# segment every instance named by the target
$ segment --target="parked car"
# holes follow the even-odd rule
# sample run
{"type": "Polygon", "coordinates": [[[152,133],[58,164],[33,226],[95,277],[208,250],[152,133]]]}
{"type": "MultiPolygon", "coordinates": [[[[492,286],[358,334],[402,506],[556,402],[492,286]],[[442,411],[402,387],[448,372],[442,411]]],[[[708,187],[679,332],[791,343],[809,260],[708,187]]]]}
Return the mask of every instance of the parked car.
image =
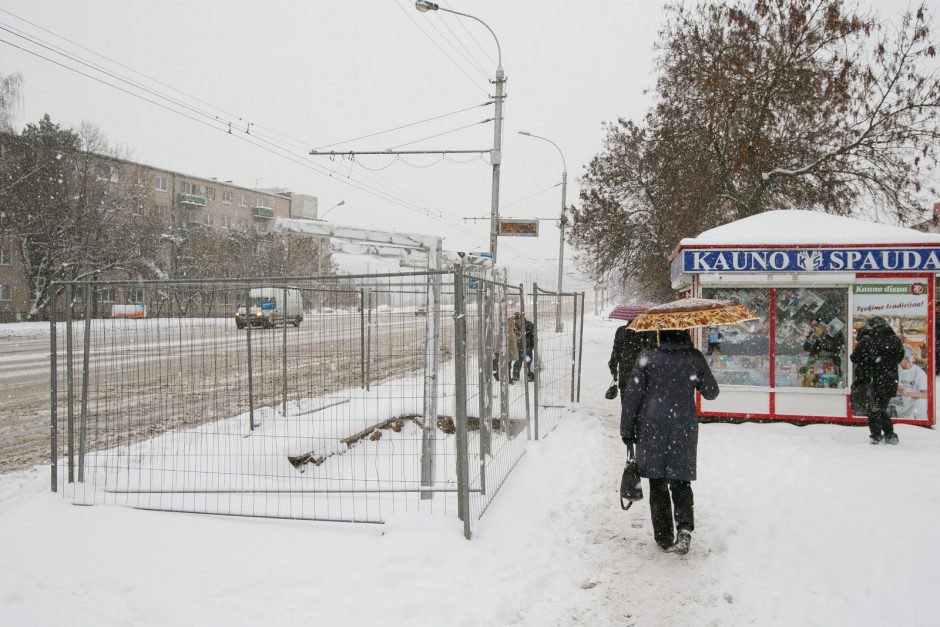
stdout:
{"type": "Polygon", "coordinates": [[[249,308],[242,306],[238,308],[234,315],[236,325],[238,329],[243,329],[249,324],[267,329],[279,324],[285,325],[290,324],[298,328],[303,319],[303,310],[301,292],[296,288],[263,287],[251,289],[249,293],[249,308]]]}
{"type": "Polygon", "coordinates": [[[413,312],[415,316],[426,316],[427,314],[427,308],[424,306],[415,306],[413,312]]]}

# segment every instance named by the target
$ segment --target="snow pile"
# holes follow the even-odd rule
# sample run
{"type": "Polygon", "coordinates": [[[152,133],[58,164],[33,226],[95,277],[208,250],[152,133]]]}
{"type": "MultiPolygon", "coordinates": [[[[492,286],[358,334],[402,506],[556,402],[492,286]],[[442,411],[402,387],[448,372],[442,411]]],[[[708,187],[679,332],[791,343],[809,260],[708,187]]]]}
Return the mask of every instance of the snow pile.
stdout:
{"type": "Polygon", "coordinates": [[[922,244],[929,243],[940,245],[940,235],[895,226],[839,216],[814,211],[796,210],[776,210],[755,215],[705,231],[693,238],[683,238],[680,243],[681,248],[696,245],[813,245],[922,244]]]}

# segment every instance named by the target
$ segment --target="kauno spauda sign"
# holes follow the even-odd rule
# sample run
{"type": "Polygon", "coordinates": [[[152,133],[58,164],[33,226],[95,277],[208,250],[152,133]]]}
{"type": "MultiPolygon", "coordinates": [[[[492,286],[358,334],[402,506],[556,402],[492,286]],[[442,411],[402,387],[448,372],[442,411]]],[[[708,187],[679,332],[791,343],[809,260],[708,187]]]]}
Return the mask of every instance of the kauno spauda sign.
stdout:
{"type": "Polygon", "coordinates": [[[688,273],[738,272],[762,273],[767,272],[898,272],[917,271],[940,272],[940,248],[925,247],[921,248],[849,248],[765,249],[684,249],[681,254],[681,272],[688,273]]]}

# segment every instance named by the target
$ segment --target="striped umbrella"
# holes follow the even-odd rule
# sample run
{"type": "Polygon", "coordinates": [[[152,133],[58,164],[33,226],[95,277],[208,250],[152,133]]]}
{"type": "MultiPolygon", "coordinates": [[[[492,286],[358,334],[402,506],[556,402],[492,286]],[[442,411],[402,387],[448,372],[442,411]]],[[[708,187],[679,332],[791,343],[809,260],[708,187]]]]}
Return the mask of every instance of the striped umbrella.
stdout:
{"type": "Polygon", "coordinates": [[[637,317],[640,314],[657,305],[656,303],[645,301],[637,301],[618,305],[610,312],[608,319],[616,319],[630,321],[637,317]]]}

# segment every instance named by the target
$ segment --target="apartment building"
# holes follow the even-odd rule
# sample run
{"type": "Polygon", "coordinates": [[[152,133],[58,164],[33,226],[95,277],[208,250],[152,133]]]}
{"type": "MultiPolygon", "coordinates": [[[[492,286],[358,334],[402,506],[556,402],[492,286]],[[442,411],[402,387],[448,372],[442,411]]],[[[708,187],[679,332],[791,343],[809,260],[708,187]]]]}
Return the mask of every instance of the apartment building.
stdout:
{"type": "MultiPolygon", "coordinates": [[[[149,224],[162,224],[165,232],[185,233],[196,229],[239,230],[253,240],[252,254],[268,254],[273,241],[280,237],[272,234],[273,222],[279,217],[296,217],[317,218],[317,197],[294,193],[284,189],[262,190],[243,187],[231,182],[197,176],[130,161],[101,156],[95,158],[91,179],[104,188],[101,203],[110,203],[108,209],[127,216],[127,220],[146,219],[149,224]]],[[[4,237],[3,221],[5,217],[0,211],[0,321],[25,320],[33,302],[30,285],[24,274],[22,255],[17,241],[11,236],[4,237]]],[[[307,250],[313,255],[324,249],[319,241],[312,240],[294,245],[294,250],[307,250]]],[[[134,301],[133,294],[116,296],[125,301],[134,301]]],[[[167,250],[162,253],[164,257],[172,253],[167,250]]],[[[8,141],[16,138],[7,136],[8,141]]]]}

